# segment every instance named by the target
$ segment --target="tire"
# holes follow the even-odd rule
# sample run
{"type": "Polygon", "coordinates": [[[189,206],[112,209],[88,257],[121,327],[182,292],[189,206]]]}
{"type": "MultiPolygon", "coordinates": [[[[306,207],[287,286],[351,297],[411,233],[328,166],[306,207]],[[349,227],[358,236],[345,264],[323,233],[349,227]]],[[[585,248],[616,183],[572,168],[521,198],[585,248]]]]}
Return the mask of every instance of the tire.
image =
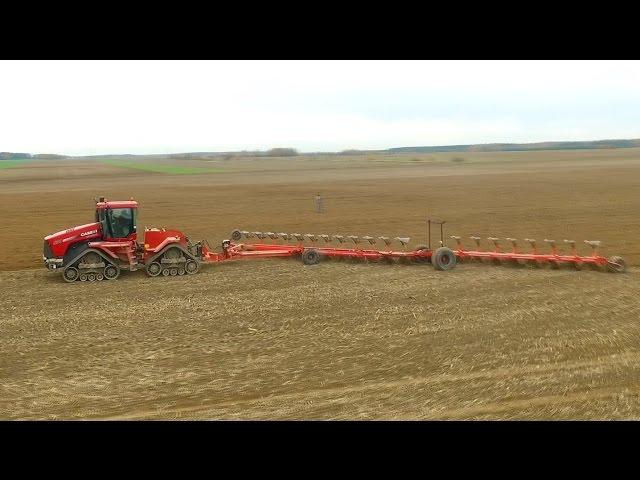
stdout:
{"type": "Polygon", "coordinates": [[[454,268],[456,264],[456,257],[453,251],[446,247],[439,247],[434,253],[431,258],[431,262],[436,270],[446,271],[454,268]]]}
{"type": "Polygon", "coordinates": [[[621,256],[613,256],[608,259],[607,267],[611,272],[618,273],[622,273],[626,271],[626,263],[621,256]]]}
{"type": "Polygon", "coordinates": [[[303,252],[302,256],[302,260],[305,265],[314,265],[319,263],[321,259],[321,255],[317,250],[313,249],[307,249],[303,252]]]}
{"type": "Polygon", "coordinates": [[[156,262],[150,262],[146,267],[146,271],[149,276],[154,277],[158,276],[161,273],[162,269],[160,263],[156,262]]]}
{"type": "Polygon", "coordinates": [[[63,279],[67,282],[71,283],[74,282],[78,279],[79,275],[78,269],[74,267],[67,267],[63,272],[63,279]]]}
{"type": "Polygon", "coordinates": [[[186,273],[191,275],[197,273],[199,269],[199,263],[191,259],[189,259],[185,264],[185,271],[186,273]]]}
{"type": "Polygon", "coordinates": [[[120,273],[120,268],[117,266],[112,264],[108,264],[104,269],[104,278],[107,280],[113,280],[117,279],[120,273]]]}
{"type": "Polygon", "coordinates": [[[235,241],[237,241],[241,240],[242,236],[242,234],[240,230],[233,230],[231,234],[231,239],[235,241]]]}

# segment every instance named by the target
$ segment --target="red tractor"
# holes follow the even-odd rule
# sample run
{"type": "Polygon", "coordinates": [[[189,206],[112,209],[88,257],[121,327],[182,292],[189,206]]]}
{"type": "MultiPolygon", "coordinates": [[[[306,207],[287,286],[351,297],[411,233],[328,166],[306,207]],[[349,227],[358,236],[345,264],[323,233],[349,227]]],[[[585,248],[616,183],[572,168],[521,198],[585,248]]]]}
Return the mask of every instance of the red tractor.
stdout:
{"type": "Polygon", "coordinates": [[[122,269],[132,271],[144,268],[150,276],[195,274],[198,270],[202,256],[202,242],[192,244],[183,233],[175,230],[157,229],[145,229],[143,245],[138,243],[137,222],[137,213],[138,203],[132,200],[126,201],[109,201],[101,198],[96,202],[95,222],[75,227],[49,235],[44,240],[43,260],[49,269],[62,269],[63,278],[68,282],[81,281],[112,280],[118,277],[122,269]]]}

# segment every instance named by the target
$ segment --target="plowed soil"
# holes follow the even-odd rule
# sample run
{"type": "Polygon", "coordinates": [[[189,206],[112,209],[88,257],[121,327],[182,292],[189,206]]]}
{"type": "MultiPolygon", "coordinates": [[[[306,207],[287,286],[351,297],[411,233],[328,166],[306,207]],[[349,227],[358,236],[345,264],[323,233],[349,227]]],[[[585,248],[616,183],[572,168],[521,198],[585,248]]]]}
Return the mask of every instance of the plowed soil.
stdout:
{"type": "Polygon", "coordinates": [[[183,419],[624,419],[640,417],[639,263],[640,151],[636,149],[592,151],[537,152],[272,159],[237,159],[225,161],[147,159],[156,163],[222,168],[222,174],[172,175],[106,165],[95,160],[29,162],[0,171],[0,418],[11,419],[183,419]],[[576,240],[585,254],[583,240],[602,240],[604,255],[622,255],[631,266],[627,274],[463,264],[450,272],[436,272],[429,265],[326,263],[308,267],[295,259],[243,261],[204,267],[196,276],[148,278],[141,272],[125,273],[115,282],[67,284],[41,266],[42,236],[92,220],[94,196],[118,199],[133,197],[141,202],[140,225],[180,228],[194,239],[206,238],[215,246],[235,228],[266,231],[413,237],[409,247],[425,243],[427,215],[447,219],[446,234],[576,240]],[[313,198],[318,191],[324,196],[325,214],[315,214],[313,198]]]}

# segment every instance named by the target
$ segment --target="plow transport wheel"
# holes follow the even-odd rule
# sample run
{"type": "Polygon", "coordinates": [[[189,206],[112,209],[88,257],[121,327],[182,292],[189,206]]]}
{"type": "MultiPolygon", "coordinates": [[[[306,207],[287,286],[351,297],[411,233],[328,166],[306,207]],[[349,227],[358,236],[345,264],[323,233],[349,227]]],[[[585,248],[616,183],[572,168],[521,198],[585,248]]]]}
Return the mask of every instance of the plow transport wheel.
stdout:
{"type": "Polygon", "coordinates": [[[456,257],[454,252],[450,249],[446,247],[439,247],[433,254],[431,258],[431,262],[436,270],[450,270],[454,268],[456,264],[456,257]]]}

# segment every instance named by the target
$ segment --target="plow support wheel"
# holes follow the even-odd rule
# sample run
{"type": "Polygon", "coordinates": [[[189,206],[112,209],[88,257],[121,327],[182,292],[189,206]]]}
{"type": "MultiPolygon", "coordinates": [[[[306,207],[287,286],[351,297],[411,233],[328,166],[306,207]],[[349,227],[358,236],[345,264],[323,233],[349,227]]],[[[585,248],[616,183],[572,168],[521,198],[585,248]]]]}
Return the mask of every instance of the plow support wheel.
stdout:
{"type": "Polygon", "coordinates": [[[313,249],[308,249],[303,252],[302,256],[302,260],[305,265],[314,265],[320,262],[321,258],[321,255],[317,250],[313,249]]]}
{"type": "Polygon", "coordinates": [[[450,270],[454,268],[456,264],[456,257],[454,252],[450,249],[446,247],[439,247],[434,253],[431,258],[431,262],[436,270],[450,270]]]}

